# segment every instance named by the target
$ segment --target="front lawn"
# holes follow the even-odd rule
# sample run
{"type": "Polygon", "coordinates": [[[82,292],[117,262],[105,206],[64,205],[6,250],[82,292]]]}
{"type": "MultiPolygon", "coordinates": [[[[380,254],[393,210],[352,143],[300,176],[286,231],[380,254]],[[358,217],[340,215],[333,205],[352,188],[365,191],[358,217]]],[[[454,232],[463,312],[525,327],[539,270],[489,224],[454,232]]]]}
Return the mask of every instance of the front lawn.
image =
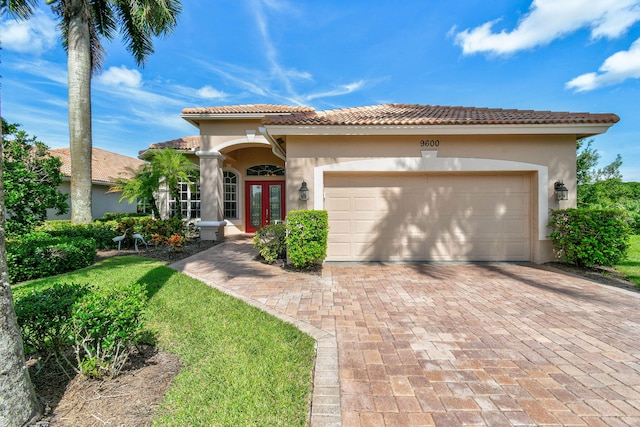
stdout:
{"type": "Polygon", "coordinates": [[[615,268],[627,276],[627,278],[640,286],[640,235],[631,236],[629,249],[626,260],[616,265],[615,268]]]}
{"type": "Polygon", "coordinates": [[[55,282],[87,283],[100,287],[109,287],[116,283],[138,282],[146,286],[149,296],[149,304],[145,317],[145,326],[156,333],[159,347],[181,357],[182,371],[176,376],[154,421],[154,426],[225,425],[303,426],[307,425],[311,394],[314,351],[314,340],[292,326],[183,274],[170,269],[160,262],[137,257],[120,256],[108,259],[88,268],[63,275],[24,283],[14,288],[14,293],[19,294],[32,288],[47,286],[55,282]]]}

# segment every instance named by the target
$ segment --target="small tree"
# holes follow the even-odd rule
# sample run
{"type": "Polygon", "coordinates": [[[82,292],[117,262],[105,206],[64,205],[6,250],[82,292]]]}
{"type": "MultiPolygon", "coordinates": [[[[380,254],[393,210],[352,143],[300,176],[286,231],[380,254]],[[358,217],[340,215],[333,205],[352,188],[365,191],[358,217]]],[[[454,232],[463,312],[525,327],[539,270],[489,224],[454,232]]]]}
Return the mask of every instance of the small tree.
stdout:
{"type": "MultiPolygon", "coordinates": [[[[180,201],[179,182],[186,182],[192,185],[197,179],[199,172],[196,165],[183,154],[171,148],[166,148],[153,152],[151,160],[132,178],[127,180],[120,180],[110,188],[109,192],[122,192],[121,200],[126,199],[132,203],[136,198],[150,203],[155,216],[162,217],[157,205],[158,194],[165,188],[175,201],[180,201]]],[[[181,213],[178,207],[178,216],[181,213]]]]}
{"type": "Polygon", "coordinates": [[[46,218],[46,209],[55,209],[59,215],[68,212],[68,206],[66,202],[67,195],[60,192],[57,187],[62,183],[62,174],[60,170],[62,163],[59,158],[51,156],[46,145],[19,128],[19,124],[8,124],[2,118],[2,125],[5,130],[2,141],[4,146],[4,150],[2,158],[4,171],[5,204],[7,215],[6,229],[8,233],[25,233],[31,231],[38,225],[42,224],[46,218]]]}

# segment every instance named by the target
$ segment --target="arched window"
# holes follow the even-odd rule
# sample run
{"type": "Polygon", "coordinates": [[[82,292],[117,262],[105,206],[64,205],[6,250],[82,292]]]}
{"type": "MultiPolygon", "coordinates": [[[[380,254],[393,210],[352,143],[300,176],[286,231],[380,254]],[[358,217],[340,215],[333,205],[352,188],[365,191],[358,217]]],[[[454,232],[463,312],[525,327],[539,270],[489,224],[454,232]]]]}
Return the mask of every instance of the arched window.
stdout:
{"type": "Polygon", "coordinates": [[[238,176],[233,172],[227,171],[223,171],[224,189],[224,210],[223,214],[225,219],[234,219],[238,218],[238,176]]]}
{"type": "Polygon", "coordinates": [[[257,165],[247,168],[246,175],[249,176],[285,176],[285,171],[284,167],[273,165],[264,164],[262,165],[257,165]]]}

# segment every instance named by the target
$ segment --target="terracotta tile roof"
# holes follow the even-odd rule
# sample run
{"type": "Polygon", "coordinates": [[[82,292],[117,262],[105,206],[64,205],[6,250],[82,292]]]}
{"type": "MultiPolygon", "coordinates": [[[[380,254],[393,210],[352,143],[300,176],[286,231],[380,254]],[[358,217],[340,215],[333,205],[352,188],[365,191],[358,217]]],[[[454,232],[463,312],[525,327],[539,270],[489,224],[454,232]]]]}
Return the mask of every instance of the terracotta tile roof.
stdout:
{"type": "MultiPolygon", "coordinates": [[[[128,178],[134,175],[137,170],[145,163],[139,159],[111,152],[93,147],[92,152],[92,182],[115,183],[116,179],[121,177],[128,178]]],[[[52,156],[59,157],[62,162],[61,172],[67,177],[71,177],[71,160],[69,148],[49,149],[52,156]]]]}
{"type": "Polygon", "coordinates": [[[244,105],[218,106],[213,107],[193,108],[187,108],[183,109],[182,114],[276,114],[295,113],[302,112],[304,113],[316,111],[313,107],[277,105],[275,104],[246,104],[244,105]]]}
{"type": "Polygon", "coordinates": [[[170,148],[182,150],[196,149],[200,148],[201,140],[201,136],[190,136],[163,142],[150,144],[149,149],[157,149],[170,148]]]}
{"type": "Polygon", "coordinates": [[[385,104],[371,106],[322,111],[314,111],[302,112],[286,115],[268,115],[263,120],[264,125],[319,126],[336,126],[340,125],[353,126],[404,126],[427,125],[495,125],[516,124],[520,125],[529,124],[571,124],[616,123],[620,118],[614,114],[597,114],[505,109],[501,109],[403,104],[385,104]]]}

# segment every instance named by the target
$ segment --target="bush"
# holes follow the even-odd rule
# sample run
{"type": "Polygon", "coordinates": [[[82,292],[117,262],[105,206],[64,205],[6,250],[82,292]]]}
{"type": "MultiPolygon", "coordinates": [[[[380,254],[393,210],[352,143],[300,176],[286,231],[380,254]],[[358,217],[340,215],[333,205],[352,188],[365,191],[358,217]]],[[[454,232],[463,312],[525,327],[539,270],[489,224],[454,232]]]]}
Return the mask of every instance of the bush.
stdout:
{"type": "Polygon", "coordinates": [[[288,252],[288,257],[296,268],[307,268],[320,263],[326,258],[328,229],[328,215],[326,211],[322,210],[295,210],[288,213],[286,219],[286,228],[287,234],[286,241],[288,252]]]}
{"type": "Polygon", "coordinates": [[[592,266],[596,265],[609,266],[616,264],[624,258],[627,250],[630,233],[630,229],[624,212],[617,210],[572,209],[552,210],[549,226],[554,230],[550,236],[554,244],[554,248],[557,256],[567,263],[583,266],[592,266]]]}
{"type": "Polygon", "coordinates": [[[46,231],[50,235],[56,237],[82,237],[86,239],[91,239],[95,240],[98,249],[112,249],[114,244],[112,240],[118,233],[118,225],[115,221],[103,222],[94,222],[87,224],[73,224],[68,220],[55,220],[53,221],[48,221],[42,226],[38,230],[46,231]]]}
{"type": "Polygon", "coordinates": [[[149,217],[149,214],[145,213],[123,212],[108,212],[103,215],[103,217],[95,220],[100,222],[119,221],[124,218],[129,217],[137,217],[135,218],[144,217],[149,217]]]}
{"type": "Polygon", "coordinates": [[[136,227],[137,231],[147,238],[148,237],[151,241],[151,236],[156,235],[162,237],[165,241],[172,236],[177,235],[184,237],[186,230],[186,226],[184,221],[178,217],[174,217],[166,220],[155,220],[151,218],[145,218],[138,220],[136,227]]]}
{"type": "Polygon", "coordinates": [[[14,295],[14,302],[16,314],[22,337],[26,355],[36,354],[46,358],[59,355],[73,344],[71,321],[72,309],[75,302],[88,293],[90,289],[88,285],[69,283],[57,283],[49,287],[32,289],[27,292],[20,292],[19,288],[14,295]]]}
{"type": "Polygon", "coordinates": [[[52,237],[42,232],[35,232],[18,239],[8,240],[6,245],[7,253],[7,265],[10,283],[16,283],[22,281],[51,276],[83,268],[94,263],[97,255],[96,243],[93,239],[78,237],[72,238],[52,237]]]}
{"type": "Polygon", "coordinates": [[[89,294],[75,304],[73,308],[72,321],[75,340],[74,347],[80,373],[95,378],[114,377],[120,372],[127,360],[132,346],[138,342],[143,335],[142,325],[141,321],[144,307],[147,299],[145,286],[137,283],[126,285],[117,285],[104,291],[89,294]]]}
{"type": "Polygon", "coordinates": [[[254,246],[262,257],[267,263],[272,263],[279,259],[283,259],[286,258],[286,243],[285,239],[286,235],[286,228],[284,224],[270,224],[257,231],[253,239],[254,246]]]}

